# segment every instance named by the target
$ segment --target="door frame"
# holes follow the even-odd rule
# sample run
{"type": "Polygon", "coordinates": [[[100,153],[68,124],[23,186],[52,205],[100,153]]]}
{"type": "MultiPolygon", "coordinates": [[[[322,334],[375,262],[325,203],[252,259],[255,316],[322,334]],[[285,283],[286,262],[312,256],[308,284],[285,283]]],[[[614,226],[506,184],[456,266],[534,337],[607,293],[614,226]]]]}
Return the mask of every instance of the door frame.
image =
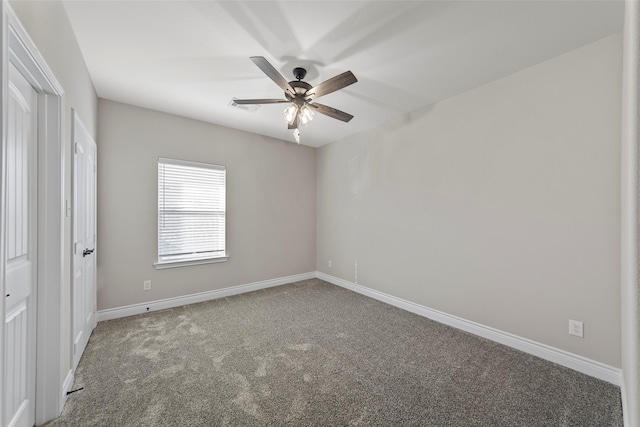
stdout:
{"type": "MultiPolygon", "coordinates": [[[[3,112],[0,118],[2,137],[0,157],[0,197],[6,201],[6,175],[8,64],[13,63],[38,92],[38,241],[38,278],[36,288],[37,299],[36,374],[36,424],[58,417],[67,398],[63,383],[61,356],[63,347],[61,325],[62,286],[64,279],[64,232],[65,228],[64,173],[65,168],[64,147],[65,136],[64,117],[64,91],[7,1],[1,0],[2,25],[0,35],[2,50],[2,59],[0,92],[3,112]]],[[[5,292],[6,203],[2,203],[0,211],[0,291],[5,292]]],[[[5,307],[3,302],[0,306],[0,318],[4,320],[0,331],[0,384],[4,384],[6,374],[4,370],[5,341],[4,330],[5,307]]],[[[4,419],[4,387],[0,387],[0,419],[4,419]]]]}

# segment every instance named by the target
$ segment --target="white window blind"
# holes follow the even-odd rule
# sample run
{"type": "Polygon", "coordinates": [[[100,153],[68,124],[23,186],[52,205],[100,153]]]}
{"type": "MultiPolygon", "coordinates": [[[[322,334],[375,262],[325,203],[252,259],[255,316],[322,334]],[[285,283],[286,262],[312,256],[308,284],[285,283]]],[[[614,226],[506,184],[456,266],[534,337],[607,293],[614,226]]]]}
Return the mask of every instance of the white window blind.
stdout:
{"type": "Polygon", "coordinates": [[[225,237],[226,195],[226,170],[224,166],[164,158],[159,158],[158,163],[158,260],[157,267],[163,264],[188,264],[198,261],[226,258],[225,237]]]}

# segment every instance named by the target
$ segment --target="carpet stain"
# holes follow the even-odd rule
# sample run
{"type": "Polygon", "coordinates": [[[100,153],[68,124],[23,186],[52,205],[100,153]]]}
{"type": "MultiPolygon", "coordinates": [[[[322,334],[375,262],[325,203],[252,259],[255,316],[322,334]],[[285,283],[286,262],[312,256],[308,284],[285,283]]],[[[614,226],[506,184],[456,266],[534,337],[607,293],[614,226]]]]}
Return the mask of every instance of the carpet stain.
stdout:
{"type": "Polygon", "coordinates": [[[132,354],[136,356],[140,356],[146,358],[150,360],[154,360],[158,359],[159,355],[159,349],[151,347],[145,347],[142,346],[135,348],[132,350],[132,354]]]}
{"type": "Polygon", "coordinates": [[[266,375],[267,361],[266,359],[261,357],[257,357],[259,363],[257,368],[255,372],[255,377],[265,377],[266,375]]]}
{"type": "Polygon", "coordinates": [[[189,334],[194,335],[203,334],[207,335],[207,331],[191,320],[190,316],[182,315],[178,317],[182,320],[180,324],[178,324],[177,328],[182,330],[186,330],[189,334]]]}
{"type": "Polygon", "coordinates": [[[160,425],[162,422],[162,414],[164,407],[161,403],[152,404],[147,408],[142,416],[141,424],[150,426],[155,425],[160,425]]]}
{"type": "Polygon", "coordinates": [[[306,402],[300,395],[296,395],[293,400],[289,412],[285,418],[285,422],[291,423],[300,417],[304,412],[306,408],[306,402]]]}
{"type": "Polygon", "coordinates": [[[223,367],[223,364],[226,357],[234,351],[232,350],[228,350],[222,354],[211,359],[211,365],[217,372],[222,371],[223,367]]]}
{"type": "Polygon", "coordinates": [[[231,401],[239,406],[242,411],[252,416],[257,419],[263,418],[259,412],[259,406],[255,403],[254,398],[252,393],[246,391],[242,391],[231,401]]]}
{"type": "Polygon", "coordinates": [[[310,347],[311,349],[311,344],[307,343],[302,343],[304,344],[295,344],[289,345],[286,347],[290,350],[301,351],[309,351],[310,347]]]}
{"type": "Polygon", "coordinates": [[[177,365],[173,365],[164,369],[163,369],[159,372],[158,373],[159,376],[165,378],[169,378],[184,370],[184,365],[179,364],[177,365]]]}
{"type": "Polygon", "coordinates": [[[261,419],[263,418],[258,404],[256,403],[254,395],[251,391],[251,385],[245,376],[238,373],[231,373],[230,377],[238,388],[240,389],[232,400],[232,402],[240,408],[244,412],[257,419],[261,419]]]}
{"type": "Polygon", "coordinates": [[[272,393],[270,388],[268,384],[261,384],[258,386],[258,390],[261,395],[265,397],[268,397],[272,395],[272,393]]]}
{"type": "Polygon", "coordinates": [[[358,426],[362,424],[362,423],[365,419],[366,413],[362,413],[359,418],[350,420],[348,424],[350,426],[358,426]]]}

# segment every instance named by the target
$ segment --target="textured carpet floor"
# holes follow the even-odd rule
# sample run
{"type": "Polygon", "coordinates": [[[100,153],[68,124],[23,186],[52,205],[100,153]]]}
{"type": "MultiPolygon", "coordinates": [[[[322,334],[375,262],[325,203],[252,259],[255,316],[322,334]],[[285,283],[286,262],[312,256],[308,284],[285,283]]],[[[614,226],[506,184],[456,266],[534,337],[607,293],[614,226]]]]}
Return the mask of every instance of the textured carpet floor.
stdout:
{"type": "Polygon", "coordinates": [[[74,388],[85,388],[70,395],[61,417],[48,425],[55,426],[210,426],[301,425],[470,426],[622,426],[620,388],[560,366],[421,317],[315,279],[213,301],[100,323],[95,330],[75,374],[74,388]]]}

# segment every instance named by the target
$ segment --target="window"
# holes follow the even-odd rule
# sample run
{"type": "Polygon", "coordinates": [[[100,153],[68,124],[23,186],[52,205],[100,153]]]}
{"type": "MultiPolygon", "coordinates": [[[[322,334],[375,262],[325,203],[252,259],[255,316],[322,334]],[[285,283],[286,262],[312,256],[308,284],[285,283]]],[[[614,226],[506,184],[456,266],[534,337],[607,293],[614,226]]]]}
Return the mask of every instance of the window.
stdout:
{"type": "Polygon", "coordinates": [[[158,163],[158,260],[154,267],[163,268],[223,261],[227,260],[225,241],[226,191],[226,170],[224,166],[164,158],[159,158],[158,163]]]}

